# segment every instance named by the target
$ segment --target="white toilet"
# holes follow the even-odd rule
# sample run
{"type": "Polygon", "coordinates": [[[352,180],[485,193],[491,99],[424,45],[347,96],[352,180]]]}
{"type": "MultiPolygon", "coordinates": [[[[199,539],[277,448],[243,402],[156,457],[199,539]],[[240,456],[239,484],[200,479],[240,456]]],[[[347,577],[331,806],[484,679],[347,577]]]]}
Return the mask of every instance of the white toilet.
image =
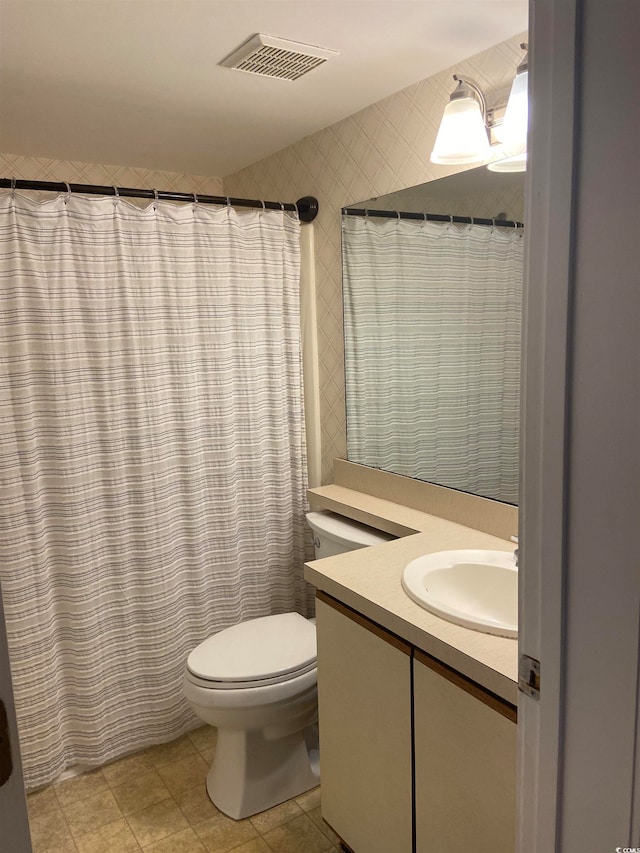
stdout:
{"type": "MultiPolygon", "coordinates": [[[[320,781],[317,730],[317,687],[315,623],[296,613],[286,613],[253,619],[221,631],[198,645],[188,657],[183,680],[184,695],[197,715],[205,722],[219,728],[214,762],[207,776],[207,793],[220,811],[235,819],[241,819],[272,807],[317,786],[320,781]]],[[[317,559],[389,540],[394,537],[331,513],[315,512],[306,515],[313,532],[317,559]]]]}

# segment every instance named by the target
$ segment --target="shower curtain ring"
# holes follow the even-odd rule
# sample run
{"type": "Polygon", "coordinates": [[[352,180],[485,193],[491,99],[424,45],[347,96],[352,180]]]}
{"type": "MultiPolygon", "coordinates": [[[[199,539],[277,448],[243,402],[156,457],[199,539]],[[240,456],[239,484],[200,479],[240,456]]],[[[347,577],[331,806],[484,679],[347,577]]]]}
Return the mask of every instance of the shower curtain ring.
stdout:
{"type": "Polygon", "coordinates": [[[153,208],[155,210],[157,210],[157,203],[159,199],[158,192],[154,187],[153,191],[154,195],[154,199],[153,208]]]}
{"type": "Polygon", "coordinates": [[[262,208],[263,211],[266,210],[266,205],[264,200],[261,200],[262,208]]]}
{"type": "Polygon", "coordinates": [[[71,190],[70,185],[68,182],[64,182],[67,189],[67,196],[65,200],[64,199],[64,204],[67,205],[71,197],[71,190]]]}
{"type": "Polygon", "coordinates": [[[16,184],[16,179],[12,177],[11,182],[11,198],[13,199],[15,198],[16,184]]]}
{"type": "Polygon", "coordinates": [[[193,201],[194,205],[197,205],[199,202],[197,194],[195,192],[191,195],[193,195],[193,201]]]}

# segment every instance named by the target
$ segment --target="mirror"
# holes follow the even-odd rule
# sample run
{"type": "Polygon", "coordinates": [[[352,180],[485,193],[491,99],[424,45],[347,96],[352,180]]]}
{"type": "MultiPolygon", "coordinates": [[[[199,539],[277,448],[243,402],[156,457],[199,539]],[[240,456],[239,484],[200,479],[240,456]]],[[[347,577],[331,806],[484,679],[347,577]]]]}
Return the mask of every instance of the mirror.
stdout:
{"type": "Polygon", "coordinates": [[[347,460],[512,504],[517,503],[520,351],[520,332],[523,268],[524,173],[496,173],[482,167],[343,208],[342,239],[347,433],[347,460]]]}

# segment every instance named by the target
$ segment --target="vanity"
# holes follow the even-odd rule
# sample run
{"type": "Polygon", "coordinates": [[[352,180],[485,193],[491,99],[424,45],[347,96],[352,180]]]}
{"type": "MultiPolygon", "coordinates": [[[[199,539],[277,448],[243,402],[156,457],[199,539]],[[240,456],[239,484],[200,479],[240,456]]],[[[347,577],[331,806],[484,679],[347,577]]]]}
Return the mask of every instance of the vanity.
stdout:
{"type": "Polygon", "coordinates": [[[400,537],[383,544],[307,563],[304,576],[317,590],[318,683],[322,766],[322,810],[324,818],[353,853],[456,853],[467,848],[486,853],[511,853],[515,849],[516,771],[517,640],[483,633],[442,619],[415,603],[401,587],[405,565],[422,555],[456,549],[514,550],[509,538],[517,529],[517,508],[336,459],[335,484],[309,490],[311,508],[330,510],[400,537]]]}
{"type": "Polygon", "coordinates": [[[353,853],[514,853],[516,816],[517,582],[511,538],[517,531],[520,336],[523,266],[524,175],[499,175],[482,167],[342,208],[342,236],[347,460],[335,460],[333,484],[309,490],[309,504],[313,510],[329,510],[399,537],[393,541],[307,563],[304,576],[317,590],[318,679],[323,817],[353,853]],[[485,554],[482,565],[468,556],[455,564],[458,602],[473,600],[473,626],[477,628],[480,597],[492,615],[499,613],[500,628],[511,623],[510,637],[485,633],[436,610],[436,577],[421,575],[425,555],[472,549],[485,554]],[[404,569],[420,557],[419,573],[410,579],[404,569]],[[486,571],[488,551],[494,552],[496,572],[486,571]]]}

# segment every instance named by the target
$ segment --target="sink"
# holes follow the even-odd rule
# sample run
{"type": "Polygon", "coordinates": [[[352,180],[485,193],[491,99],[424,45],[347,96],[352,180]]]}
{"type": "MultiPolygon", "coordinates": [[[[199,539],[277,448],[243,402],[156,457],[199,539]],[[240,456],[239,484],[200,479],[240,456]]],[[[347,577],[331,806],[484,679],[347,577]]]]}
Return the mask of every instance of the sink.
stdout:
{"type": "Polygon", "coordinates": [[[446,620],[484,633],[513,638],[517,637],[518,589],[518,574],[513,551],[475,550],[450,550],[422,556],[406,564],[402,578],[402,585],[406,593],[423,608],[446,620]]]}

